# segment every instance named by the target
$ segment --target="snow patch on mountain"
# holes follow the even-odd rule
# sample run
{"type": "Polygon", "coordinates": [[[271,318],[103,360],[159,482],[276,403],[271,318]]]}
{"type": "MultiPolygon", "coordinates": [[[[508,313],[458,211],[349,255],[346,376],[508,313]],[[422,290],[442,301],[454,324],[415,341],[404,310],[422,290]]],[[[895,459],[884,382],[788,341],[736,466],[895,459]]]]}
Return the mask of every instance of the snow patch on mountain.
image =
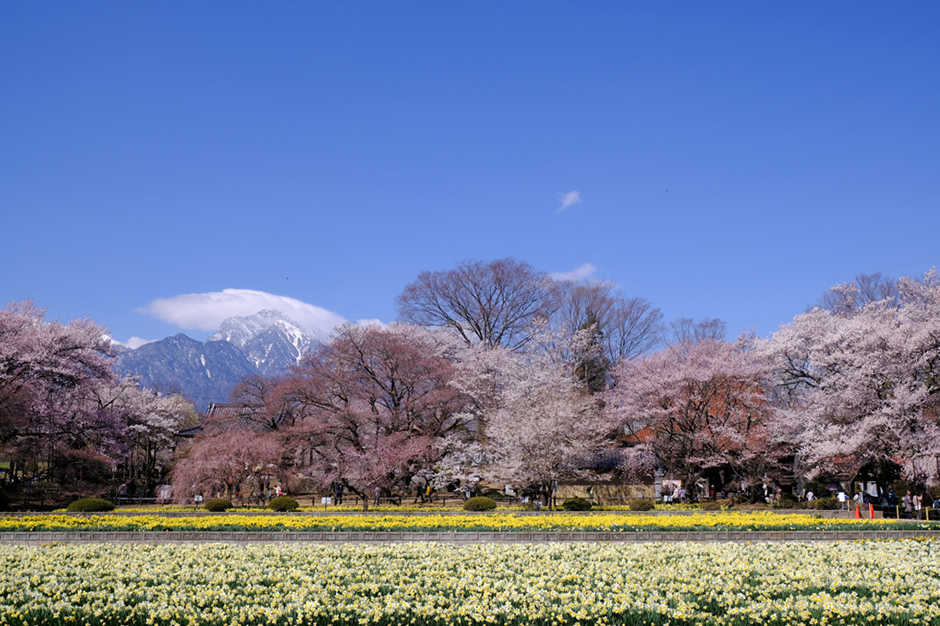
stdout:
{"type": "Polygon", "coordinates": [[[299,324],[279,311],[266,309],[249,316],[236,316],[226,319],[218,332],[211,336],[207,341],[228,341],[241,349],[249,360],[258,370],[261,375],[269,376],[284,372],[288,367],[299,364],[304,354],[319,342],[315,336],[303,330],[299,324]]]}
{"type": "Polygon", "coordinates": [[[227,340],[241,349],[253,338],[275,324],[282,323],[299,329],[299,325],[278,310],[264,309],[250,316],[234,316],[224,320],[218,331],[209,337],[207,341],[227,340]]]}

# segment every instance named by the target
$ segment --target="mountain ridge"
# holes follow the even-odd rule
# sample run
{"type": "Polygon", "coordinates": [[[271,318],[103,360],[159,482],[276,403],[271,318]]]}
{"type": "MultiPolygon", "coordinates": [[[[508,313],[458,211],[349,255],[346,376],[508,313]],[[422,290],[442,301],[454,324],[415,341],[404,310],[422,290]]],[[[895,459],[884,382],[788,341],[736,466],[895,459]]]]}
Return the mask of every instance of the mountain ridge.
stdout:
{"type": "Polygon", "coordinates": [[[122,352],[116,357],[115,368],[119,374],[139,376],[142,386],[166,393],[179,393],[193,402],[197,409],[206,410],[210,404],[227,402],[233,388],[246,376],[257,375],[268,377],[279,375],[300,362],[304,355],[319,343],[315,336],[303,330],[298,324],[282,313],[271,310],[263,310],[251,316],[234,316],[223,321],[219,330],[203,342],[181,333],[122,352]]]}

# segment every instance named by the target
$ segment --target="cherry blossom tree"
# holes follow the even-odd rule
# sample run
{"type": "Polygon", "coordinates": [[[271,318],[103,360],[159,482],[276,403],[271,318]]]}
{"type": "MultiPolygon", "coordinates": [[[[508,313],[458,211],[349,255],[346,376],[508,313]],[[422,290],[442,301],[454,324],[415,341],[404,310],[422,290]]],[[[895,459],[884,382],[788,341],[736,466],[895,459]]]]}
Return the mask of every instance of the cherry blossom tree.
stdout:
{"type": "Polygon", "coordinates": [[[761,480],[766,473],[772,473],[779,440],[775,432],[774,409],[766,394],[767,366],[757,355],[741,346],[711,338],[705,338],[698,341],[683,341],[671,344],[661,351],[640,359],[621,362],[615,372],[616,385],[606,395],[609,410],[618,417],[626,433],[642,442],[633,455],[648,469],[653,456],[664,472],[694,484],[710,469],[727,468],[730,473],[750,481],[761,480]]]}
{"type": "Polygon", "coordinates": [[[173,500],[180,503],[192,503],[195,496],[212,497],[223,497],[236,502],[240,493],[244,501],[259,504],[265,502],[271,490],[287,478],[282,463],[282,442],[276,433],[262,433],[249,429],[229,430],[211,430],[200,436],[178,458],[172,471],[173,500]]]}
{"type": "Polygon", "coordinates": [[[826,309],[818,308],[797,317],[761,345],[761,349],[773,362],[778,389],[790,421],[800,425],[800,453],[813,471],[829,471],[839,459],[852,458],[859,465],[885,466],[895,463],[903,467],[911,479],[933,470],[940,447],[938,424],[940,401],[940,278],[934,269],[920,281],[902,277],[896,292],[880,300],[856,297],[853,286],[841,286],[847,296],[839,300],[845,305],[826,309]]]}
{"type": "MultiPolygon", "coordinates": [[[[0,411],[8,410],[7,406],[18,405],[18,415],[48,409],[44,402],[55,402],[55,398],[75,389],[90,387],[99,381],[110,381],[115,378],[110,365],[111,345],[104,329],[88,320],[76,320],[66,324],[44,321],[45,311],[36,307],[31,302],[13,303],[0,312],[0,411]]],[[[17,417],[11,414],[4,416],[11,419],[17,417]]]]}
{"type": "Polygon", "coordinates": [[[113,457],[113,464],[118,467],[119,477],[123,484],[120,492],[130,496],[151,496],[155,487],[165,481],[172,462],[176,443],[173,434],[185,426],[198,424],[198,415],[190,403],[178,395],[165,395],[140,387],[138,378],[125,376],[117,385],[105,384],[99,385],[89,402],[94,403],[96,412],[108,415],[120,425],[117,454],[113,457]]]}
{"type": "Polygon", "coordinates": [[[136,480],[148,495],[157,480],[164,475],[174,444],[170,435],[185,418],[193,414],[192,406],[178,398],[162,396],[140,389],[136,379],[118,380],[112,369],[112,345],[104,328],[86,319],[66,323],[44,321],[45,311],[28,302],[12,304],[0,312],[0,455],[11,464],[8,479],[14,489],[29,486],[35,496],[62,499],[69,495],[97,495],[112,489],[115,480],[136,480]]]}
{"type": "Polygon", "coordinates": [[[292,425],[295,414],[281,388],[283,377],[265,377],[258,375],[244,377],[233,389],[230,396],[230,404],[239,407],[239,414],[260,428],[266,430],[279,430],[292,425]]]}
{"type": "Polygon", "coordinates": [[[14,487],[23,485],[48,487],[52,498],[63,488],[82,488],[86,471],[96,474],[106,471],[108,455],[118,436],[118,426],[110,417],[83,400],[93,396],[98,385],[115,383],[115,377],[111,369],[111,344],[104,329],[89,320],[75,320],[67,324],[45,321],[45,311],[28,302],[12,304],[0,311],[0,452],[10,463],[9,477],[14,487]]]}
{"type": "Polygon", "coordinates": [[[554,487],[559,482],[589,477],[591,471],[587,466],[594,453],[605,443],[612,429],[607,417],[575,375],[576,362],[565,358],[565,354],[584,354],[585,348],[574,344],[591,341],[588,333],[565,334],[547,331],[544,327],[533,336],[525,352],[514,352],[502,347],[478,345],[466,347],[457,357],[457,375],[453,384],[472,400],[462,418],[469,426],[468,430],[445,437],[439,444],[446,452],[439,481],[483,479],[508,484],[516,488],[537,493],[550,503],[554,487]]]}
{"type": "Polygon", "coordinates": [[[366,502],[375,487],[386,489],[405,486],[416,471],[429,469],[436,459],[434,440],[462,426],[459,414],[465,401],[461,393],[450,384],[454,371],[450,358],[458,344],[451,334],[426,330],[416,326],[395,324],[390,327],[346,325],[340,329],[332,341],[309,354],[282,387],[283,400],[296,414],[296,424],[290,432],[291,440],[307,461],[306,471],[324,485],[338,481],[366,502]]]}

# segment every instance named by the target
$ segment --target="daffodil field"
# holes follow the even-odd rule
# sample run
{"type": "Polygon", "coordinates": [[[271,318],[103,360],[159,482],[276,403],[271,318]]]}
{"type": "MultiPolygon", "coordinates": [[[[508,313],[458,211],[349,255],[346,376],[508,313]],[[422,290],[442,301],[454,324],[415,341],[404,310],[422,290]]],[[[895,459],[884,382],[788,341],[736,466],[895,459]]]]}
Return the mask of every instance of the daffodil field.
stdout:
{"type": "Polygon", "coordinates": [[[287,625],[314,624],[441,625],[531,624],[547,626],[637,624],[675,625],[788,624],[940,624],[940,543],[933,540],[739,544],[732,543],[484,545],[402,544],[378,546],[354,545],[332,546],[308,544],[86,545],[0,546],[0,625],[287,625]]]}
{"type": "Polygon", "coordinates": [[[803,514],[779,514],[768,512],[731,512],[667,515],[615,512],[588,514],[561,513],[536,515],[509,512],[505,513],[401,515],[378,514],[352,514],[326,515],[311,513],[276,514],[251,514],[225,513],[205,515],[84,515],[80,514],[32,515],[0,517],[0,532],[23,531],[366,531],[499,531],[554,532],[587,531],[621,532],[663,530],[868,530],[937,529],[940,524],[907,520],[835,518],[803,514]]]}
{"type": "MultiPolygon", "coordinates": [[[[290,543],[147,545],[94,543],[86,545],[0,545],[0,626],[51,625],[120,626],[368,624],[383,625],[571,625],[940,624],[940,540],[920,540],[794,543],[560,543],[454,545],[437,543],[404,543],[383,545],[290,543]]],[[[180,511],[171,513],[16,515],[0,517],[0,532],[47,531],[520,531],[541,532],[685,530],[828,530],[935,529],[937,523],[763,512],[690,513],[667,515],[609,512],[586,514],[465,513],[393,514],[252,513],[198,514],[180,511]]]]}

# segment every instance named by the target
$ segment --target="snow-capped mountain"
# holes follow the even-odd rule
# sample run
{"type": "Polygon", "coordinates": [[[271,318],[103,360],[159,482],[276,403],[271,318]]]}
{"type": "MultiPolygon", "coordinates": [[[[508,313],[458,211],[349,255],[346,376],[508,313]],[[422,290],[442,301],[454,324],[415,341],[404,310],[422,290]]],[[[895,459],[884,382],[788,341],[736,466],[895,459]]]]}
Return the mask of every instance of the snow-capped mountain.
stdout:
{"type": "Polygon", "coordinates": [[[117,356],[116,369],[120,374],[133,374],[140,377],[143,386],[169,393],[178,392],[190,399],[201,411],[210,404],[228,401],[231,391],[240,380],[249,375],[273,376],[283,373],[319,342],[316,338],[302,330],[299,325],[277,311],[265,310],[250,316],[238,316],[225,320],[220,329],[204,343],[181,334],[143,345],[135,350],[128,350],[117,356]]]}
{"type": "Polygon", "coordinates": [[[209,337],[208,341],[226,340],[241,348],[255,336],[281,320],[296,327],[296,324],[281,312],[269,309],[265,309],[249,316],[233,316],[223,321],[219,330],[209,337]]]}
{"type": "Polygon", "coordinates": [[[268,376],[284,372],[288,367],[298,364],[305,353],[318,342],[316,338],[302,330],[298,324],[280,312],[272,310],[263,310],[251,316],[235,316],[224,321],[219,331],[212,335],[207,341],[228,341],[242,350],[261,375],[268,376]]]}

